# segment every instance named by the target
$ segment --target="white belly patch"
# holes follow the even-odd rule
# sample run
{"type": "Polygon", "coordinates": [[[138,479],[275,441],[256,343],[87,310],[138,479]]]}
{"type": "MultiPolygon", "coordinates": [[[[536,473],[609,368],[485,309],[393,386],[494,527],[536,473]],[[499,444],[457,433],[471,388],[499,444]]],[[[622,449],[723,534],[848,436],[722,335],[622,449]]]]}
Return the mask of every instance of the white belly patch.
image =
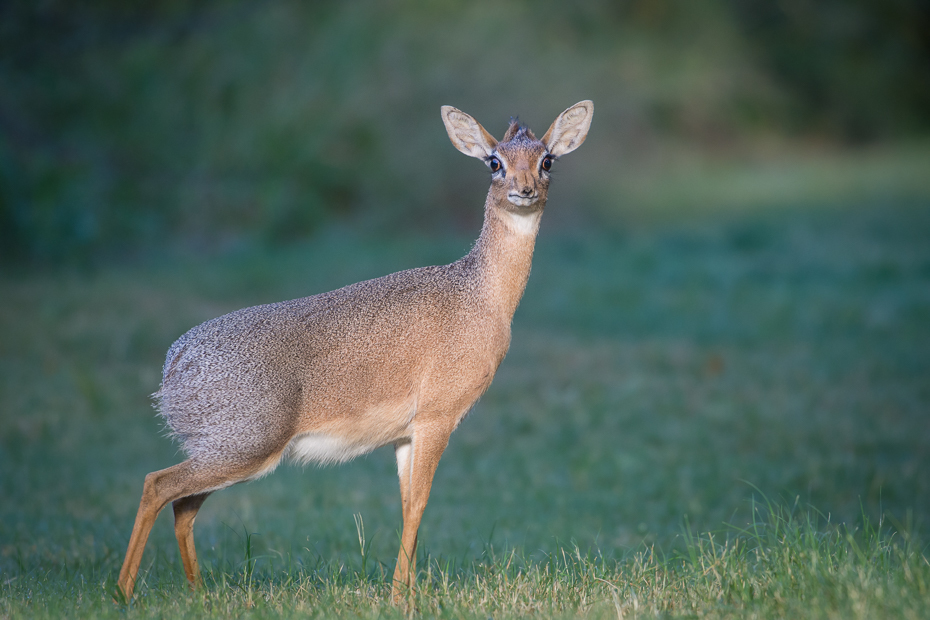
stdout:
{"type": "Polygon", "coordinates": [[[332,429],[322,429],[301,434],[291,440],[285,452],[286,457],[304,464],[312,462],[322,464],[330,464],[346,462],[383,446],[411,436],[412,432],[411,426],[416,410],[415,396],[396,404],[383,404],[353,417],[332,429]]]}
{"type": "Polygon", "coordinates": [[[288,446],[286,454],[291,459],[304,464],[312,462],[323,464],[341,463],[370,452],[381,446],[381,444],[352,443],[340,437],[321,433],[309,433],[294,438],[288,446]]]}

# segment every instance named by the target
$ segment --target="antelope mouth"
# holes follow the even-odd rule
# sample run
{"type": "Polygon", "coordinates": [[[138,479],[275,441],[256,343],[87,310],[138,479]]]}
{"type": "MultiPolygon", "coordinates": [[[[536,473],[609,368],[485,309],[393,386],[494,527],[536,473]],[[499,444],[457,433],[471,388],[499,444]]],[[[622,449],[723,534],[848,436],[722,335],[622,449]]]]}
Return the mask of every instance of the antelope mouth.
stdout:
{"type": "Polygon", "coordinates": [[[507,197],[508,201],[516,206],[525,207],[531,206],[538,201],[540,195],[536,194],[530,196],[526,196],[519,194],[509,193],[507,197]]]}

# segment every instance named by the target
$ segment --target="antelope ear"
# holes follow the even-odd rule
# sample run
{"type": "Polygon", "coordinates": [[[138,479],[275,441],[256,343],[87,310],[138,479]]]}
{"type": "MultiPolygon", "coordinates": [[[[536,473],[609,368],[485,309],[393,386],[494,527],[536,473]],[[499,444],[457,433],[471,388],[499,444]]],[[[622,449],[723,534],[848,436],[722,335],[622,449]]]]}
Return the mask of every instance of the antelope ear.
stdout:
{"type": "Polygon", "coordinates": [[[490,134],[471,116],[451,106],[442,106],[441,111],[442,118],[451,141],[457,150],[467,155],[484,160],[491,155],[493,149],[499,142],[490,134]]]}
{"type": "Polygon", "coordinates": [[[584,100],[570,107],[558,116],[541,140],[551,154],[558,157],[571,152],[579,147],[585,140],[588,133],[593,115],[593,102],[589,100],[584,100]]]}

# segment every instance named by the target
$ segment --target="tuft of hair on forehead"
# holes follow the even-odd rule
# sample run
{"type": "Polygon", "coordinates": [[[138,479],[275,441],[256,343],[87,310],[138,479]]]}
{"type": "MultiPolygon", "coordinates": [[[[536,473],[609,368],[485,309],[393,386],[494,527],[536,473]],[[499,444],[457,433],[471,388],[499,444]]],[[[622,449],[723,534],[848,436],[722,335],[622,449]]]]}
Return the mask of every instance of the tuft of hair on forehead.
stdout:
{"type": "Polygon", "coordinates": [[[530,129],[520,123],[518,118],[511,117],[509,126],[501,141],[501,142],[518,141],[537,141],[537,139],[530,129]]]}

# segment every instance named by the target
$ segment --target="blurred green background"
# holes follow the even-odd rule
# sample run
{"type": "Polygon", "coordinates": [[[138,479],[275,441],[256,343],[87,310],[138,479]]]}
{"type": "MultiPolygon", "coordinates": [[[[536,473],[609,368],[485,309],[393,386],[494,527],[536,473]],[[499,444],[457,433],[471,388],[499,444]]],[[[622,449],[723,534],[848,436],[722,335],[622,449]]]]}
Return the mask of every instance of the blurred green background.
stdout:
{"type": "Polygon", "coordinates": [[[469,112],[499,136],[513,114],[542,132],[560,111],[584,97],[596,101],[597,119],[580,163],[557,184],[556,199],[572,197],[554,218],[619,227],[673,208],[776,203],[799,193],[836,202],[874,188],[907,192],[928,171],[926,151],[890,159],[874,154],[877,146],[913,141],[930,131],[930,15],[927,2],[897,0],[768,1],[764,0],[630,1],[354,2],[173,1],[156,3],[12,1],[0,5],[0,251],[6,264],[91,264],[178,252],[210,253],[303,240],[333,220],[374,231],[411,228],[472,234],[481,216],[481,170],[450,148],[439,119],[438,108],[447,103],[469,112]],[[866,159],[839,172],[823,162],[844,154],[866,159]]]}

